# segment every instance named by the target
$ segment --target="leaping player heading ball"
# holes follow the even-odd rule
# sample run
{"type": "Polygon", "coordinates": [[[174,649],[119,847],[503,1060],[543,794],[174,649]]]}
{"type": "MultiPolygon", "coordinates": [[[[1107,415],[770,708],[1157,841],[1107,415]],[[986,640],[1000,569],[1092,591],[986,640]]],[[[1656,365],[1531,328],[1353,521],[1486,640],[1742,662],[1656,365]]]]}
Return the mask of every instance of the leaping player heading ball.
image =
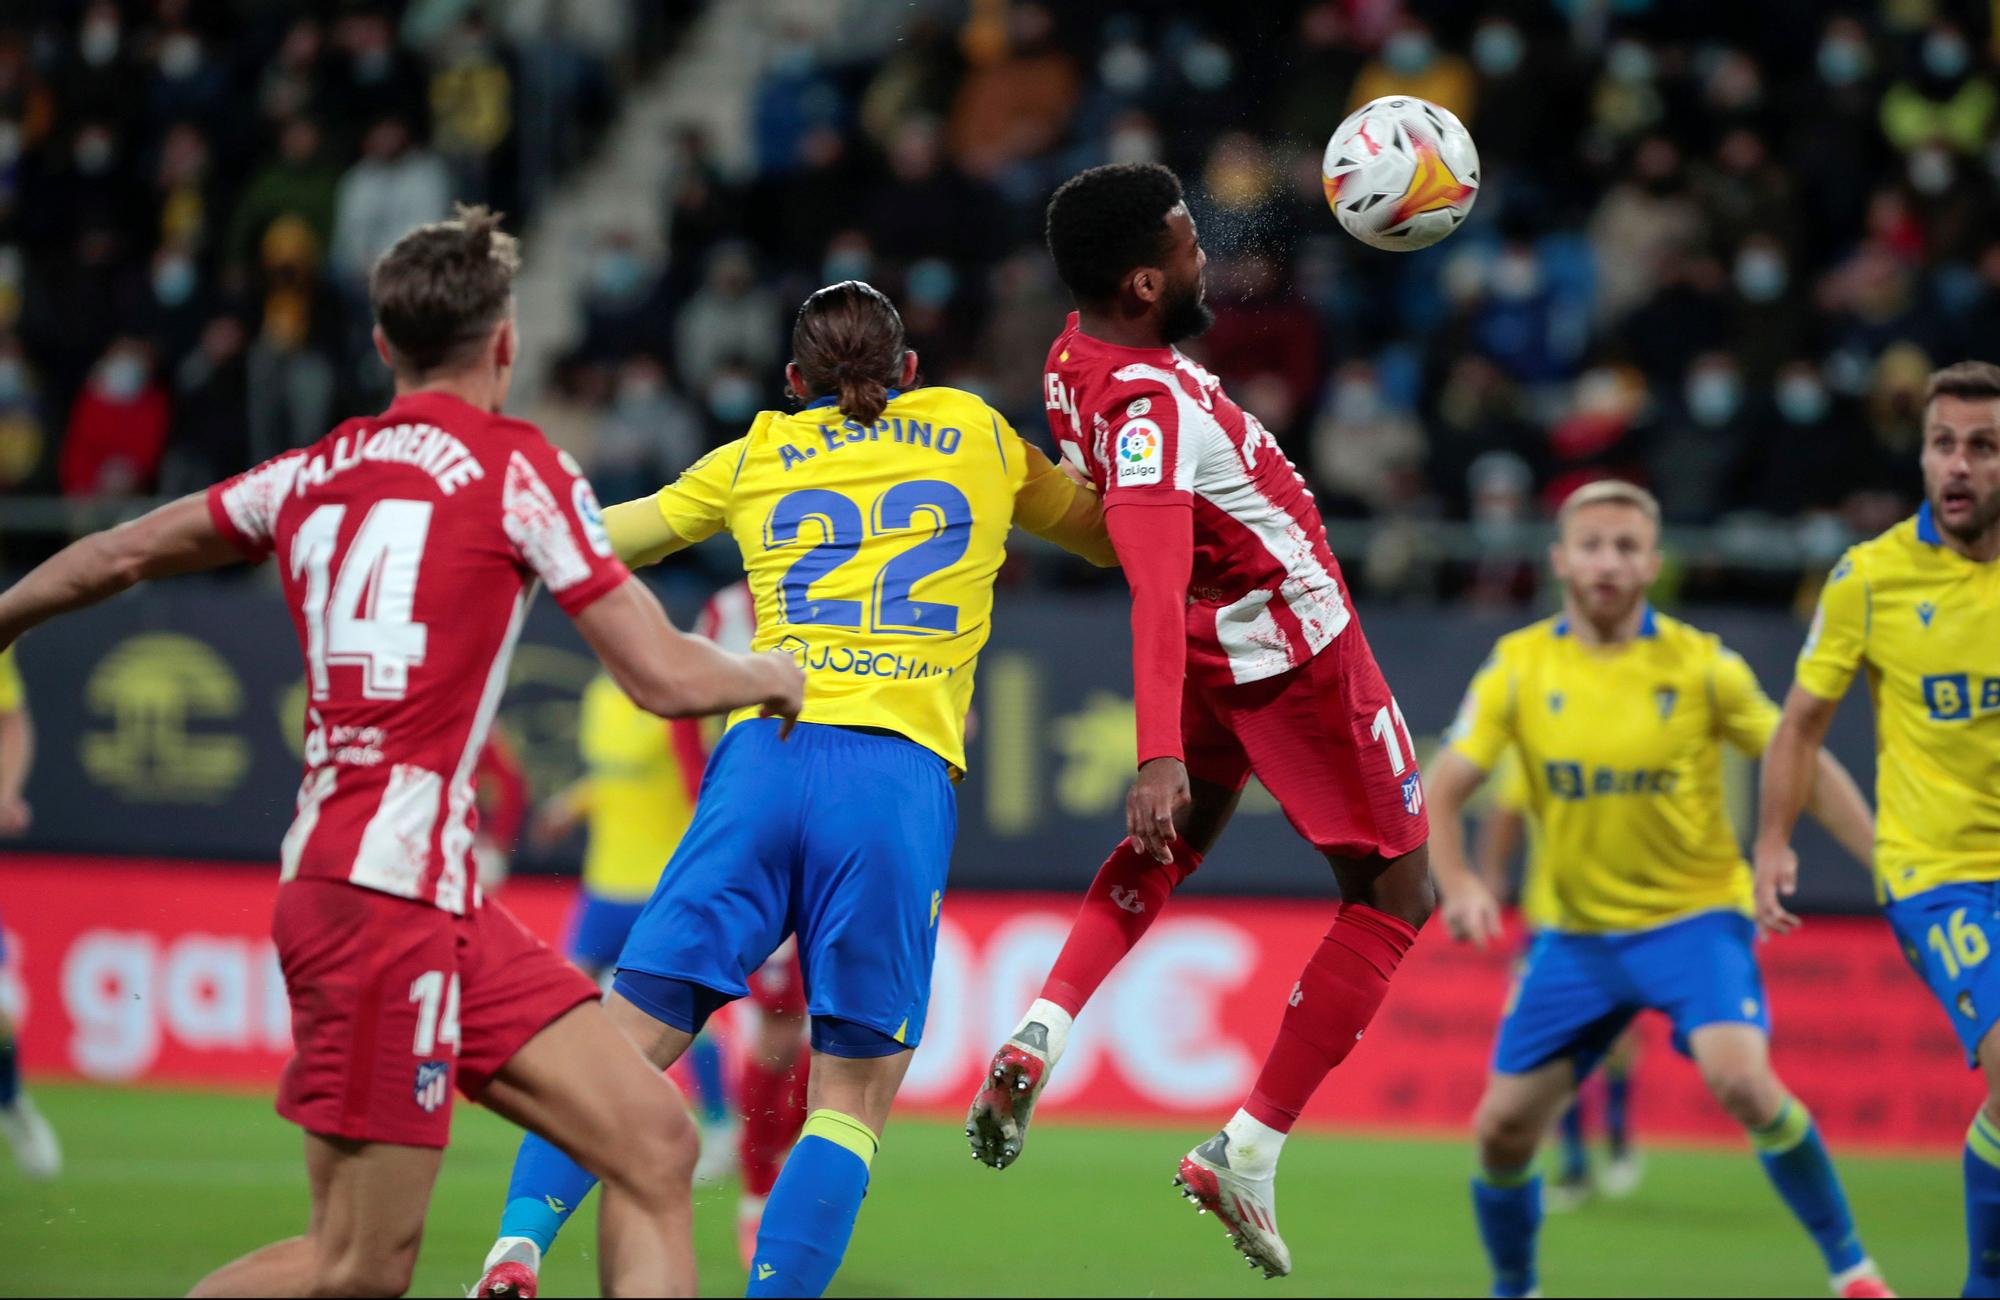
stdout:
{"type": "Polygon", "coordinates": [[[480,893],[472,875],[474,767],[500,699],[515,641],[537,582],[546,585],[623,690],[655,714],[696,717],[744,705],[796,717],[804,679],[788,655],[733,655],[675,631],[650,592],[614,557],[589,486],[533,425],[501,416],[516,353],[512,290],[518,247],[485,209],[461,209],[458,219],[411,230],[374,267],[370,287],[378,350],[395,373],[396,398],[381,415],[348,421],[321,440],[118,528],[79,540],[0,595],[0,650],[39,623],[147,580],[275,556],[306,661],[310,695],[297,816],[285,838],[273,932],[293,1013],[294,1054],[280,1086],[278,1111],[303,1128],[312,1204],[307,1234],[267,1246],[203,1279],[195,1295],[401,1295],[408,1286],[450,1122],[452,1086],[567,1149],[605,1181],[599,1276],[608,1295],[692,1294],[694,1284],[689,1183],[696,1143],[684,1105],[612,1026],[591,983],[480,893]]]}
{"type": "Polygon", "coordinates": [[[1414,750],[1400,712],[1368,648],[1309,490],[1267,431],[1173,345],[1205,329],[1204,258],[1176,176],[1163,166],[1120,164],[1086,170],[1058,189],[1047,211],[1048,247],[1079,308],[1050,350],[1045,379],[1050,424],[1065,461],[1103,492],[1108,530],[1131,588],[1139,770],[1128,800],[1128,837],[1103,864],[1041,994],[998,1055],[967,1120],[975,1155],[999,1169],[1017,1158],[1034,1103],[1061,1054],[1074,1017],[1214,844],[1252,771],[1281,804],[1293,827],[1328,858],[1343,898],[1328,933],[1291,990],[1277,1039],[1249,1098],[1223,1129],[1180,1161],[1180,1180],[1190,1198],[1222,1219],[1239,1249],[1270,1277],[1290,1272],[1290,1255],[1275,1226],[1274,1174],[1283,1139],[1323,1079],[1355,1046],[1435,901],[1424,848],[1428,830],[1414,750]]]}

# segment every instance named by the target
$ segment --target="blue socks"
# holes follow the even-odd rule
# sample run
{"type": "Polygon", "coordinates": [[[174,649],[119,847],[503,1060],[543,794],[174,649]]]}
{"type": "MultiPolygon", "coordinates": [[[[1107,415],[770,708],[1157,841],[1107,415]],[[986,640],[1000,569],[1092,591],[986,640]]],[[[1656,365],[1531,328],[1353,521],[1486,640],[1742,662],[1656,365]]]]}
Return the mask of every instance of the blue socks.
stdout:
{"type": "Polygon", "coordinates": [[[1582,1103],[1580,1096],[1565,1110],[1559,1122],[1561,1149],[1561,1180],[1566,1183],[1582,1182],[1588,1175],[1588,1158],[1584,1140],[1582,1103]]]}
{"type": "Polygon", "coordinates": [[[1604,1120],[1610,1151],[1616,1157],[1622,1157],[1630,1148],[1629,1110],[1631,1081],[1630,1073],[1624,1069],[1614,1070],[1607,1069],[1604,1082],[1605,1105],[1604,1120]]]}
{"type": "Polygon", "coordinates": [[[1523,1297],[1536,1289],[1536,1239],[1542,1217],[1541,1178],[1530,1167],[1512,1171],[1482,1170],[1471,1182],[1473,1205],[1480,1234],[1494,1277],[1491,1294],[1496,1297],[1523,1297]]]}
{"type": "Polygon", "coordinates": [[[877,1137],[857,1119],[831,1110],[813,1110],[785,1164],[765,1207],[745,1295],[749,1297],[816,1297],[822,1295],[842,1261],[867,1189],[877,1137]]]}
{"type": "Polygon", "coordinates": [[[1829,1274],[1841,1274],[1865,1260],[1845,1195],[1812,1116],[1796,1099],[1788,1101],[1770,1126],[1749,1132],[1761,1162],[1778,1193],[1811,1236],[1824,1257],[1829,1274]]]}
{"type": "Polygon", "coordinates": [[[523,1137],[510,1180],[507,1200],[498,1235],[529,1238],[546,1255],[564,1224],[596,1185],[597,1179],[550,1143],[532,1133],[523,1137]]]}
{"type": "Polygon", "coordinates": [[[1989,1120],[1982,1109],[1969,1129],[1962,1159],[1965,1194],[1965,1215],[1968,1244],[1968,1274],[1963,1293],[1964,1297],[2000,1297],[2000,1128],[1989,1120]]]}
{"type": "Polygon", "coordinates": [[[13,1038],[9,1036],[0,1040],[0,1109],[12,1108],[18,1096],[20,1081],[17,1048],[13,1038]]]}

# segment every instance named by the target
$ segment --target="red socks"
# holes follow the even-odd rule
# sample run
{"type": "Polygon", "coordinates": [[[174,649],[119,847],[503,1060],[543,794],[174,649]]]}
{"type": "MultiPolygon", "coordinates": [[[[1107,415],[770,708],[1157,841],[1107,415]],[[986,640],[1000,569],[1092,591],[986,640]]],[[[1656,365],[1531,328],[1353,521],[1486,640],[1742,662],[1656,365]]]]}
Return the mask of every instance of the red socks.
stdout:
{"type": "Polygon", "coordinates": [[[806,1117],[805,1099],[810,1057],[806,1046],[801,1042],[795,1063],[774,1070],[751,1053],[743,1062],[738,1094],[743,1118],[739,1149],[744,1196],[767,1197],[775,1184],[784,1158],[796,1141],[806,1117]]]}
{"type": "Polygon", "coordinates": [[[1170,846],[1175,862],[1165,865],[1136,850],[1129,839],[1122,842],[1105,861],[1087,893],[1073,926],[1040,995],[1075,1016],[1113,969],[1144,935],[1176,887],[1199,866],[1202,857],[1178,836],[1170,846]]]}
{"type": "Polygon", "coordinates": [[[1416,930],[1399,919],[1363,904],[1342,905],[1330,930],[1308,962],[1292,992],[1275,1041],[1244,1110],[1256,1120],[1280,1132],[1288,1132],[1326,1075],[1351,1052],[1387,994],[1392,974],[1416,938],[1416,930]]]}

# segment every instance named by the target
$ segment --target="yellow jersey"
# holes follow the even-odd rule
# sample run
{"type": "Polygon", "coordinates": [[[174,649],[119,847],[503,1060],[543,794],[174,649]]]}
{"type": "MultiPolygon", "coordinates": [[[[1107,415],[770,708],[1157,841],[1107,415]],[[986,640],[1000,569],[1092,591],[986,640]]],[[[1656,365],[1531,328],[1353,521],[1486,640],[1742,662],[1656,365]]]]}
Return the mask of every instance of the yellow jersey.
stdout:
{"type": "MultiPolygon", "coordinates": [[[[676,537],[692,543],[727,530],[738,543],[756,606],[754,649],[793,652],[807,675],[803,722],[890,729],[932,750],[960,773],[965,769],[964,729],[978,656],[989,635],[994,586],[1009,528],[1016,522],[1106,565],[1114,561],[1094,495],[1072,483],[979,397],[954,388],[928,387],[893,395],[881,417],[869,428],[850,420],[826,397],[795,413],[761,412],[747,435],[710,453],[655,497],[661,518],[676,537]]],[[[730,717],[731,726],[757,713],[748,708],[730,717]]]]}
{"type": "Polygon", "coordinates": [[[1532,874],[1538,878],[1538,923],[1562,932],[1637,932],[1718,908],[1750,911],[1752,879],[1724,805],[1722,740],[1753,756],[1766,748],[1781,716],[1744,661],[1713,636],[1648,609],[1638,637],[1619,647],[1588,646],[1569,634],[1566,619],[1552,617],[1501,638],[1471,686],[1447,739],[1450,747],[1487,772],[1511,746],[1523,767],[1527,813],[1536,830],[1532,874]]]}
{"type": "Polygon", "coordinates": [[[0,651],[0,713],[10,713],[20,711],[25,705],[25,689],[15,658],[14,648],[10,647],[4,651],[0,651]]]}
{"type": "Polygon", "coordinates": [[[2000,563],[1976,563],[1943,545],[1926,505],[1916,516],[1849,550],[1830,573],[1796,670],[1797,685],[1826,701],[1843,697],[1858,667],[1864,664],[1876,718],[1877,885],[1885,900],[1901,899],[1948,883],[2000,880],[2000,563]]]}
{"type": "Polygon", "coordinates": [[[570,796],[585,814],[588,841],[583,870],[583,884],[590,893],[617,901],[643,901],[650,897],[665,865],[692,820],[699,770],[689,774],[673,741],[672,724],[636,707],[606,675],[591,680],[582,697],[579,722],[579,749],[587,771],[570,796]]]}

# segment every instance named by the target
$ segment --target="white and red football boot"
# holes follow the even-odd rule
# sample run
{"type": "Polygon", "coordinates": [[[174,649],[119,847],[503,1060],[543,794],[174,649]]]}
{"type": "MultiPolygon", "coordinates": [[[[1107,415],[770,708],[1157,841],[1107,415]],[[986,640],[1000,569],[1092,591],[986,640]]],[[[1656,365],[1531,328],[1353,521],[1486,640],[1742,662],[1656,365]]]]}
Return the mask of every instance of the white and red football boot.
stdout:
{"type": "Polygon", "coordinates": [[[1229,1133],[1221,1131],[1182,1158],[1174,1184],[1184,1197],[1196,1205],[1201,1213],[1214,1213],[1228,1230],[1230,1242],[1243,1254],[1251,1267],[1262,1269],[1267,1279],[1285,1276],[1291,1272],[1291,1256],[1277,1228],[1274,1171],[1254,1176],[1231,1166],[1229,1133]]]}
{"type": "Polygon", "coordinates": [[[534,1300],[538,1293],[538,1273],[542,1253],[534,1242],[524,1237],[503,1237],[497,1241],[487,1257],[479,1283],[471,1293],[475,1300],[534,1300]]]}
{"type": "Polygon", "coordinates": [[[968,1112],[966,1131],[974,1158],[997,1170],[1008,1168],[1021,1154],[1034,1108],[1065,1045],[1073,1018],[1061,1008],[1038,998],[1013,1034],[992,1059],[986,1080],[968,1112]]]}

